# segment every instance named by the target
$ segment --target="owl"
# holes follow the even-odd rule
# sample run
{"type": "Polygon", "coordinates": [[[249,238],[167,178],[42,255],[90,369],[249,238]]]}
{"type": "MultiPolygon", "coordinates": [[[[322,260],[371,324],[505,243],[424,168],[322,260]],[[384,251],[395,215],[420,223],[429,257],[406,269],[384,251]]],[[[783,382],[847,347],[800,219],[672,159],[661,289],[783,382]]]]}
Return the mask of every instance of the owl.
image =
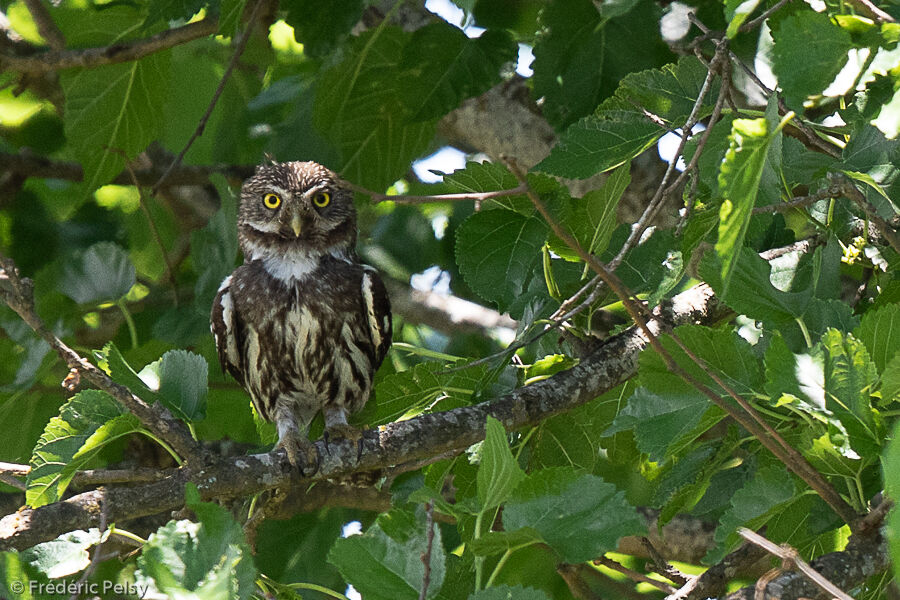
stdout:
{"type": "Polygon", "coordinates": [[[307,437],[310,423],[320,410],[324,416],[326,445],[330,435],[360,441],[361,433],[347,423],[348,416],[362,408],[371,394],[373,375],[384,359],[392,340],[392,318],[386,289],[376,270],[359,262],[355,250],[357,234],[356,215],[351,192],[332,171],[314,162],[289,162],[260,165],[242,187],[237,223],[239,243],[246,261],[222,282],[211,310],[211,326],[221,364],[248,392],[259,416],[276,424],[280,447],[284,448],[291,464],[306,476],[317,470],[319,455],[307,437]]]}

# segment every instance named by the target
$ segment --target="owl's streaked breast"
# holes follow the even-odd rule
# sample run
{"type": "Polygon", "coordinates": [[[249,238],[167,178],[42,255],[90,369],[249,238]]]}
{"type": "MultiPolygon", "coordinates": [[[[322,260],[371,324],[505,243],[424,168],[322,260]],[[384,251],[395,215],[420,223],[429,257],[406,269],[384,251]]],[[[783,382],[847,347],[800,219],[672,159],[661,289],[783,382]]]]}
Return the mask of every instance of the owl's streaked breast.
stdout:
{"type": "Polygon", "coordinates": [[[252,261],[238,268],[232,276],[229,286],[233,312],[240,317],[244,334],[238,337],[238,350],[244,382],[261,417],[270,419],[273,399],[280,397],[301,397],[313,414],[327,404],[343,405],[350,413],[358,411],[369,396],[373,372],[380,363],[376,341],[371,333],[363,290],[367,283],[366,268],[361,265],[326,255],[316,269],[300,279],[280,279],[272,275],[260,261],[252,261]]]}

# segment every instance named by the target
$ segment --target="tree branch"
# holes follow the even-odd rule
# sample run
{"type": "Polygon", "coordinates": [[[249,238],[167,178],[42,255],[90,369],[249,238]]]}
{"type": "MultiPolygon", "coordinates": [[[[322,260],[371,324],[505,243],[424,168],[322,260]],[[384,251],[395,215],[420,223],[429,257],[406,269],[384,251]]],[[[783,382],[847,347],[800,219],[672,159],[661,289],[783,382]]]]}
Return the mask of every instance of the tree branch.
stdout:
{"type": "MultiPolygon", "coordinates": [[[[486,417],[491,414],[511,430],[533,425],[585,403],[632,377],[636,373],[638,355],[648,342],[643,332],[633,327],[606,341],[573,368],[488,402],[438,413],[427,414],[364,432],[363,451],[357,461],[357,444],[344,440],[330,442],[327,452],[321,440],[315,443],[322,458],[320,470],[311,478],[294,482],[305,488],[312,481],[341,478],[355,472],[376,470],[399,464],[435,460],[450,452],[458,452],[483,439],[486,417]]],[[[194,466],[190,463],[162,481],[127,487],[110,487],[78,494],[66,500],[34,509],[25,508],[0,520],[0,550],[24,548],[53,539],[64,532],[98,526],[101,501],[105,496],[109,522],[114,522],[180,508],[184,503],[184,484],[193,480],[205,500],[242,497],[267,489],[291,484],[292,480],[283,452],[275,453],[217,459],[204,466],[194,466]]],[[[708,286],[701,284],[677,296],[655,312],[656,317],[648,324],[652,331],[661,332],[677,325],[689,323],[715,323],[730,313],[716,299],[708,286]]]]}
{"type": "Polygon", "coordinates": [[[33,297],[33,284],[30,279],[20,277],[12,260],[0,255],[0,298],[24,320],[41,338],[45,340],[71,369],[75,369],[89,380],[96,387],[107,392],[139,418],[148,429],[170,444],[181,456],[195,462],[200,462],[206,453],[193,438],[184,423],[176,419],[166,408],[159,404],[149,405],[122,385],[115,382],[104,372],[79,355],[64,343],[49,330],[35,312],[33,297]]]}
{"type": "Polygon", "coordinates": [[[127,62],[203,37],[211,35],[217,31],[219,21],[215,18],[208,18],[163,32],[144,39],[107,46],[72,50],[52,50],[24,56],[0,52],[0,69],[23,73],[36,74],[76,67],[92,67],[127,62]]]}

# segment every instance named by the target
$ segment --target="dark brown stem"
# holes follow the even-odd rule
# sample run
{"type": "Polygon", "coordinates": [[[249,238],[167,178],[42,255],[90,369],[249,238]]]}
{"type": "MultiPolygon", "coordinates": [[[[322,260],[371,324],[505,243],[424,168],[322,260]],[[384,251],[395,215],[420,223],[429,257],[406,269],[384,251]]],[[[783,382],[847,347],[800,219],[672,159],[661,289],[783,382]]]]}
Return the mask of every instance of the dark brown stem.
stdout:
{"type": "Polygon", "coordinates": [[[253,7],[244,30],[239,36],[235,50],[226,68],[210,102],[207,109],[190,138],[180,152],[153,187],[150,195],[155,195],[166,181],[171,173],[180,165],[185,155],[195,140],[201,136],[210,117],[238,61],[244,50],[253,30],[258,12],[264,0],[257,0],[253,7]]]}
{"type": "Polygon", "coordinates": [[[651,578],[627,568],[619,563],[604,556],[594,560],[593,564],[604,566],[610,569],[626,576],[633,581],[637,583],[646,583],[668,594],[674,593],[675,589],[671,586],[660,581],[651,578]]]}
{"type": "Polygon", "coordinates": [[[65,38],[41,0],[23,0],[36,25],[39,33],[53,50],[61,50],[65,48],[66,42],[65,38]]]}
{"type": "Polygon", "coordinates": [[[192,461],[202,461],[205,453],[200,445],[193,439],[184,423],[174,418],[168,410],[160,404],[149,405],[124,386],[115,382],[104,372],[79,355],[51,332],[34,311],[33,284],[29,279],[21,279],[12,260],[0,255],[0,267],[4,271],[0,275],[0,284],[7,284],[8,288],[0,285],[0,297],[11,308],[43,339],[51,346],[70,369],[75,369],[96,387],[110,394],[137,417],[152,432],[170,444],[175,451],[183,457],[192,461]]]}
{"type": "Polygon", "coordinates": [[[0,55],[0,66],[5,70],[36,74],[78,67],[92,67],[127,62],[203,37],[209,36],[216,32],[218,25],[217,18],[207,18],[178,28],[168,30],[144,39],[107,46],[74,50],[54,50],[23,56],[5,53],[0,55]]]}
{"type": "Polygon", "coordinates": [[[759,16],[750,21],[746,22],[739,27],[738,31],[743,33],[755,29],[765,21],[769,17],[791,1],[792,0],[780,0],[777,3],[765,11],[759,16]]]}
{"type": "Polygon", "coordinates": [[[831,177],[835,184],[834,190],[847,197],[859,206],[865,213],[867,217],[875,226],[881,235],[896,252],[900,253],[900,237],[890,224],[879,215],[876,210],[867,200],[864,194],[843,175],[834,175],[831,177]]]}
{"type": "Polygon", "coordinates": [[[512,189],[483,192],[458,193],[431,195],[388,195],[375,192],[354,184],[348,184],[353,191],[369,196],[375,204],[386,201],[394,202],[398,204],[419,204],[464,201],[470,200],[477,201],[482,201],[496,198],[523,194],[525,190],[521,185],[512,189]]]}
{"type": "MultiPolygon", "coordinates": [[[[647,337],[650,344],[667,365],[668,369],[704,395],[738,422],[771,452],[821,496],[844,521],[853,527],[857,517],[855,512],[820,473],[798,452],[787,443],[750,404],[732,389],[711,369],[690,350],[675,334],[670,337],[690,359],[740,406],[739,410],[721,398],[717,393],[685,371],[662,345],[658,338],[650,329],[645,317],[646,309],[633,298],[633,294],[595,257],[583,249],[574,237],[562,228],[550,214],[539,197],[530,188],[526,194],[557,236],[575,251],[603,280],[622,302],[625,309],[647,337]]],[[[522,182],[526,182],[524,174],[514,161],[508,160],[507,165],[522,182]]]]}
{"type": "Polygon", "coordinates": [[[425,600],[430,583],[431,573],[431,562],[432,550],[434,539],[434,510],[432,502],[426,502],[425,507],[426,547],[420,558],[423,563],[424,570],[422,586],[419,595],[419,600],[425,600]]]}
{"type": "Polygon", "coordinates": [[[752,208],[752,214],[763,214],[771,212],[788,212],[792,210],[809,206],[821,200],[836,197],[831,190],[826,189],[811,195],[797,197],[779,204],[758,207],[752,208]]]}

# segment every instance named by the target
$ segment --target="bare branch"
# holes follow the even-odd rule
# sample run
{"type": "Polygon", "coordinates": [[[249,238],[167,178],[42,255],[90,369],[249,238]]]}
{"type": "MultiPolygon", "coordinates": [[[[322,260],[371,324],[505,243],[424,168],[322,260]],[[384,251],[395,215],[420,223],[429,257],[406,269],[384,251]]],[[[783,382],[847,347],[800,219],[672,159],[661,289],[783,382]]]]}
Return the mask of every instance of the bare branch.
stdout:
{"type": "Polygon", "coordinates": [[[74,50],[54,50],[23,56],[6,53],[0,54],[0,66],[4,70],[35,74],[77,67],[91,67],[128,62],[193,40],[211,35],[217,31],[218,21],[214,17],[206,19],[168,30],[144,39],[99,47],[74,50]]]}
{"type": "Polygon", "coordinates": [[[793,567],[802,573],[813,583],[823,591],[840,600],[854,600],[850,596],[836,586],[812,568],[803,560],[795,549],[787,545],[779,545],[775,544],[756,532],[740,526],[737,531],[739,535],[751,543],[760,547],[769,553],[782,559],[784,563],[783,569],[787,570],[793,567]]]}
{"type": "Polygon", "coordinates": [[[592,561],[594,564],[604,566],[608,568],[624,575],[636,583],[646,583],[668,594],[672,594],[675,590],[672,586],[651,578],[627,568],[615,561],[604,556],[592,561]]]}
{"type": "Polygon", "coordinates": [[[481,201],[497,198],[523,194],[525,189],[521,186],[511,189],[485,192],[457,193],[430,195],[408,195],[404,194],[390,195],[378,193],[348,182],[349,187],[354,191],[369,196],[374,204],[389,201],[399,204],[419,204],[464,201],[470,200],[481,201]]]}

